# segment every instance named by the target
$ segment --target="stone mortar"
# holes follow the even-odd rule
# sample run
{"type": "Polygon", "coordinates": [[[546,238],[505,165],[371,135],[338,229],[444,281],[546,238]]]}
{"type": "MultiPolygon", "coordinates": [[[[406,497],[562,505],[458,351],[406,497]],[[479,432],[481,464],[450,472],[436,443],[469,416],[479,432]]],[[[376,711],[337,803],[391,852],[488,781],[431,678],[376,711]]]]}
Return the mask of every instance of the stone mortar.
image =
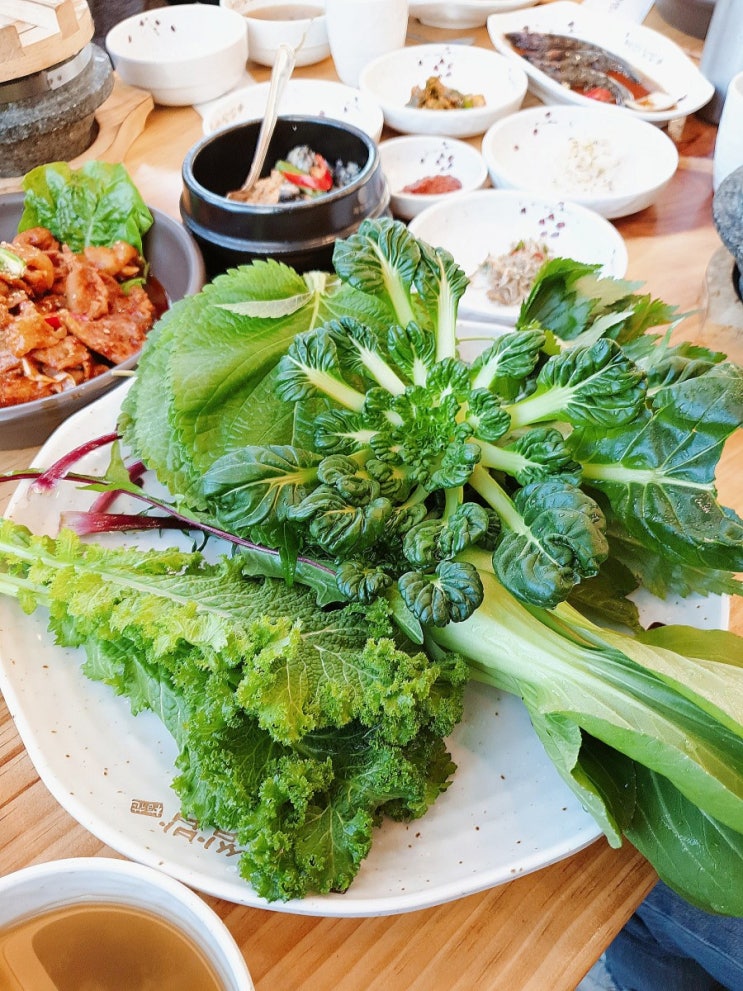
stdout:
{"type": "Polygon", "coordinates": [[[56,89],[37,96],[5,104],[0,115],[0,177],[20,176],[37,166],[48,162],[73,159],[91,146],[97,134],[95,112],[111,93],[114,85],[113,71],[108,55],[96,45],[91,45],[92,57],[83,71],[69,82],[56,89]]]}
{"type": "Polygon", "coordinates": [[[740,167],[725,178],[720,184],[714,195],[712,208],[714,223],[722,241],[735,260],[738,292],[743,298],[743,236],[743,167],[740,167]]]}

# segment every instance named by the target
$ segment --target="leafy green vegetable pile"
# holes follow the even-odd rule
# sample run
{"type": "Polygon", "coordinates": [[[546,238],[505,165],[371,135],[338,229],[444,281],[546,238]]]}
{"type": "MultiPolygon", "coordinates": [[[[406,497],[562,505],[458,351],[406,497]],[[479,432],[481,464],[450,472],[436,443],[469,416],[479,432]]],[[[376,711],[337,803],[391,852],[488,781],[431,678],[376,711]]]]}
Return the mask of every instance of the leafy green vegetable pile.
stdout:
{"type": "Polygon", "coordinates": [[[310,589],[244,575],[248,562],[242,557],[207,564],[199,553],[149,552],[86,545],[68,531],[57,540],[32,536],[23,528],[4,520],[0,525],[0,561],[13,564],[0,572],[0,593],[16,596],[26,611],[47,606],[56,643],[86,650],[85,674],[128,696],[134,713],[149,708],[159,715],[180,748],[174,785],[187,815],[235,832],[245,849],[239,870],[266,899],[289,899],[313,891],[345,890],[370,848],[372,829],[384,814],[400,820],[420,816],[446,784],[454,768],[443,741],[460,718],[466,669],[461,661],[444,658],[434,665],[395,631],[383,603],[370,611],[352,603],[328,614],[318,609],[310,589]]]}
{"type": "MultiPolygon", "coordinates": [[[[616,846],[626,837],[648,857],[665,880],[690,900],[716,912],[743,914],[743,643],[730,633],[669,626],[645,632],[628,594],[641,579],[657,595],[743,591],[743,521],[717,501],[713,475],[725,441],[743,423],[743,372],[719,355],[647,331],[675,321],[675,311],[623,281],[599,278],[597,267],[556,258],[543,267],[513,331],[496,339],[470,367],[458,358],[454,322],[466,279],[449,254],[415,240],[401,223],[379,219],[336,245],[333,274],[300,275],[276,262],[261,262],[229,272],[170,310],[150,335],[120,422],[125,441],[173,495],[173,507],[196,522],[275,549],[287,596],[311,585],[324,617],[332,600],[354,603],[336,609],[383,615],[413,643],[421,646],[440,680],[464,658],[471,676],[520,695],[555,767],[616,846]],[[624,625],[624,634],[598,626],[593,620],[624,625]]],[[[282,876],[268,897],[346,887],[353,872],[334,877],[282,859],[297,807],[290,803],[256,842],[243,830],[251,863],[261,860],[282,876]]],[[[237,571],[277,576],[276,555],[237,551],[237,571]]],[[[256,798],[252,765],[241,762],[238,794],[258,818],[267,798],[256,798]]],[[[223,788],[220,763],[232,763],[228,744],[201,776],[201,794],[223,788]]],[[[253,687],[251,674],[237,700],[273,714],[270,696],[253,687]]],[[[225,826],[222,798],[199,806],[206,819],[225,826]]],[[[444,785],[443,757],[438,749],[427,801],[444,785]]],[[[350,809],[361,786],[355,769],[343,779],[350,809]]],[[[6,570],[24,569],[10,548],[0,547],[6,570]]],[[[118,468],[105,485],[136,491],[118,468]]],[[[167,681],[179,693],[180,659],[168,667],[167,681]]],[[[297,675],[282,659],[285,686],[297,675]]],[[[416,815],[425,804],[414,798],[405,810],[416,815]]],[[[334,834],[320,858],[329,865],[334,834]]],[[[224,711],[232,733],[233,701],[224,711]]],[[[208,608],[212,592],[193,599],[208,608]]],[[[211,682],[197,690],[212,699],[211,682]]],[[[137,568],[135,555],[121,569],[137,568]]]]}
{"type": "Polygon", "coordinates": [[[153,217],[125,168],[121,164],[92,161],[84,163],[79,169],[73,169],[65,162],[56,162],[38,166],[23,177],[24,207],[19,226],[19,232],[39,225],[48,228],[60,242],[68,245],[73,252],[80,253],[87,245],[109,245],[120,240],[132,245],[142,254],[143,246],[142,238],[153,223],[153,217]]]}

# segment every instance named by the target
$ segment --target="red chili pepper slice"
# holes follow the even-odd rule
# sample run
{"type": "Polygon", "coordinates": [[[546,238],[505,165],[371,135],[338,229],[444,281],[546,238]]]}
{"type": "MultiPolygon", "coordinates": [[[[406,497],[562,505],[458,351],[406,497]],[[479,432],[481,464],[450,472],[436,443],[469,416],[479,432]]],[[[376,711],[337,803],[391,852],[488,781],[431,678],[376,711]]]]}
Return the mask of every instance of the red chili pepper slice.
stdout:
{"type": "Polygon", "coordinates": [[[594,87],[583,92],[583,95],[589,98],[602,102],[614,104],[616,103],[615,97],[613,95],[610,91],[604,87],[594,87]]]}
{"type": "Polygon", "coordinates": [[[320,192],[324,192],[331,189],[333,182],[333,175],[327,162],[320,154],[315,154],[314,163],[309,173],[300,170],[284,161],[277,162],[276,167],[288,181],[300,187],[320,192]]]}
{"type": "Polygon", "coordinates": [[[44,318],[49,325],[52,329],[58,329],[61,325],[61,319],[58,315],[54,314],[47,314],[44,318]]]}

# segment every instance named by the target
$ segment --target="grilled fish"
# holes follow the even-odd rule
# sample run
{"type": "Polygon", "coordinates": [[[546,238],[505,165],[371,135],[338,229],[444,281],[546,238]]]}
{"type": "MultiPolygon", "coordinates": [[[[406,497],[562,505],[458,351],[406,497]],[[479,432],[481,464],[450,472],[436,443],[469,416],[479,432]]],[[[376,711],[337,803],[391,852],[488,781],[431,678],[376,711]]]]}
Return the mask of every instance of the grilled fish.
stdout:
{"type": "Polygon", "coordinates": [[[632,92],[615,79],[603,72],[587,66],[548,62],[543,64],[532,63],[556,82],[577,92],[584,93],[597,90],[604,90],[609,93],[617,105],[622,106],[634,97],[632,92]]]}
{"type": "Polygon", "coordinates": [[[559,34],[530,31],[506,32],[505,37],[515,50],[532,65],[556,81],[578,92],[586,92],[598,88],[608,91],[617,104],[622,105],[639,96],[645,95],[650,91],[645,82],[632,66],[620,57],[584,39],[559,34]]]}

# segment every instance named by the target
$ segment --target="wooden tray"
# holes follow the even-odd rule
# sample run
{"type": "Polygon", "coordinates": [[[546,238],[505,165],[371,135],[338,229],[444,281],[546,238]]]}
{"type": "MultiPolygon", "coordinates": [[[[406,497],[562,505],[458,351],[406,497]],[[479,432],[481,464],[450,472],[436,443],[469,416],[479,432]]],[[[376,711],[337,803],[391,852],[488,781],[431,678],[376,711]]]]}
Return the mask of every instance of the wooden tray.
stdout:
{"type": "Polygon", "coordinates": [[[79,53],[94,36],[93,20],[86,0],[2,0],[0,15],[0,83],[21,78],[57,65],[79,53]]]}
{"type": "MultiPolygon", "coordinates": [[[[70,162],[71,166],[78,167],[86,161],[95,160],[111,162],[120,162],[133,141],[142,133],[147,118],[154,105],[151,94],[147,91],[125,85],[115,78],[114,87],[110,96],[98,109],[95,115],[99,130],[96,139],[88,149],[70,162]]],[[[0,178],[0,193],[21,190],[23,176],[0,178]]]]}

